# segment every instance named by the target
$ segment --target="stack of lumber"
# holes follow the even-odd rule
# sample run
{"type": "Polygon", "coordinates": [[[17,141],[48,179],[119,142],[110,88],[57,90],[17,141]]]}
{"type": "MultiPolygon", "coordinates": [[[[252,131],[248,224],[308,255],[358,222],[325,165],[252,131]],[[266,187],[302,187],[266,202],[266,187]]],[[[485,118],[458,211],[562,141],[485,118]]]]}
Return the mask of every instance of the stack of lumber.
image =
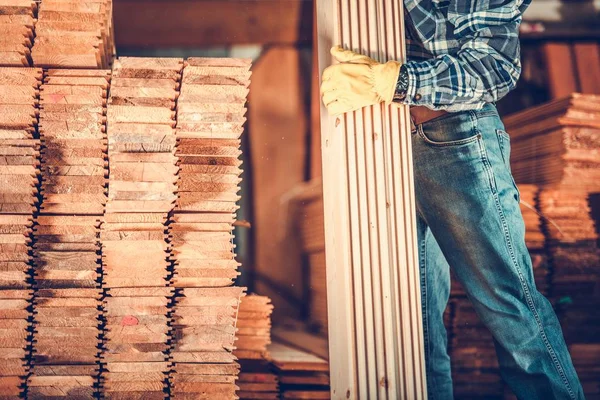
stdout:
{"type": "Polygon", "coordinates": [[[538,185],[524,184],[519,184],[518,187],[521,202],[520,205],[521,212],[524,220],[526,233],[525,234],[525,241],[529,251],[538,251],[544,249],[545,237],[542,228],[540,216],[536,209],[537,200],[537,196],[539,189],[538,185]]]}
{"type": "Polygon", "coordinates": [[[83,2],[79,0],[45,0],[40,3],[35,31],[36,37],[32,52],[33,61],[36,66],[45,67],[80,68],[110,68],[114,53],[114,44],[112,20],[112,0],[87,0],[83,2]]]}
{"type": "Polygon", "coordinates": [[[35,22],[35,15],[37,8],[37,2],[30,0],[0,0],[0,66],[18,66],[22,67],[31,65],[31,50],[34,34],[33,30],[35,22]]]}
{"type": "Polygon", "coordinates": [[[589,203],[589,193],[585,190],[553,188],[541,190],[539,197],[539,210],[547,219],[545,226],[548,248],[552,265],[552,297],[566,296],[579,297],[587,297],[598,293],[598,283],[600,279],[600,252],[598,246],[598,234],[589,203]]]}
{"type": "Polygon", "coordinates": [[[177,152],[179,171],[178,196],[172,222],[169,227],[174,267],[173,283],[177,290],[173,312],[174,324],[174,337],[172,345],[172,358],[174,362],[171,396],[178,399],[195,398],[202,395],[211,398],[234,398],[237,388],[235,381],[239,367],[233,354],[238,306],[245,289],[231,286],[238,274],[232,234],[237,206],[241,169],[240,137],[243,131],[246,98],[250,79],[250,60],[209,58],[191,58],[186,61],[177,106],[177,152]]]}
{"type": "Polygon", "coordinates": [[[568,347],[582,385],[584,392],[588,399],[595,399],[600,398],[600,365],[598,361],[600,358],[600,343],[575,344],[568,347]]]}
{"type": "Polygon", "coordinates": [[[271,315],[273,311],[273,306],[270,298],[263,296],[251,295],[243,298],[239,308],[237,325],[236,342],[236,349],[233,354],[240,359],[259,359],[268,358],[267,346],[271,343],[271,315]]]}
{"type": "Polygon", "coordinates": [[[237,383],[239,390],[237,394],[240,400],[265,400],[270,399],[275,400],[279,399],[278,377],[272,370],[271,364],[264,360],[240,360],[241,370],[237,383]]]}
{"type": "Polygon", "coordinates": [[[469,300],[465,298],[459,299],[453,299],[453,317],[451,330],[453,334],[450,341],[452,368],[455,394],[456,398],[470,398],[487,399],[500,397],[503,392],[502,380],[500,376],[491,334],[481,322],[469,300]]]}
{"type": "Polygon", "coordinates": [[[505,119],[506,128],[511,137],[511,166],[516,183],[547,184],[560,184],[589,189],[599,188],[600,178],[600,96],[577,94],[576,93],[566,98],[554,101],[510,116],[505,119]]]}
{"type": "Polygon", "coordinates": [[[30,307],[33,295],[30,284],[32,259],[30,255],[32,251],[31,240],[34,211],[36,207],[38,191],[37,187],[39,171],[39,141],[35,139],[37,123],[39,90],[42,79],[42,70],[30,68],[0,68],[0,337],[0,397],[16,398],[22,390],[24,379],[28,372],[28,367],[26,359],[31,317],[30,307]]]}
{"type": "Polygon", "coordinates": [[[237,395],[241,399],[279,399],[277,377],[272,371],[266,359],[269,357],[267,347],[271,342],[271,316],[273,309],[270,298],[253,294],[242,298],[238,314],[236,339],[236,348],[233,353],[240,361],[241,371],[237,384],[239,388],[237,395]]]}
{"type": "Polygon", "coordinates": [[[121,399],[156,399],[164,397],[165,383],[170,367],[168,360],[170,325],[169,307],[173,294],[170,279],[170,249],[166,232],[168,215],[173,209],[176,197],[175,116],[175,101],[178,95],[177,89],[183,64],[181,59],[154,59],[122,58],[114,63],[110,97],[107,111],[109,158],[109,190],[105,216],[100,235],[102,245],[105,331],[105,339],[103,356],[102,390],[106,398],[121,399]]]}
{"type": "Polygon", "coordinates": [[[590,194],[600,191],[600,96],[576,94],[509,116],[505,122],[512,139],[512,166],[516,181],[544,185],[538,196],[538,208],[544,219],[543,223],[553,271],[552,282],[552,296],[572,295],[587,296],[595,291],[595,283],[600,275],[600,254],[598,250],[598,235],[589,204],[590,194]]]}
{"type": "Polygon", "coordinates": [[[95,390],[94,384],[98,375],[97,355],[100,346],[99,335],[101,297],[99,244],[97,238],[106,200],[106,161],[107,153],[105,116],[110,72],[105,70],[48,70],[41,89],[39,131],[41,143],[42,201],[39,214],[36,220],[34,253],[36,297],[34,307],[35,316],[33,354],[34,367],[28,381],[28,395],[39,397],[65,397],[74,396],[91,397],[95,390]]]}
{"type": "Polygon", "coordinates": [[[279,377],[281,396],[282,399],[330,399],[329,378],[329,365],[327,361],[307,352],[279,343],[272,343],[268,349],[271,357],[271,361],[279,377]]]}
{"type": "Polygon", "coordinates": [[[298,230],[300,234],[302,251],[308,261],[309,267],[310,297],[309,301],[310,305],[309,317],[315,329],[326,335],[328,322],[327,309],[326,271],[325,256],[324,215],[322,183],[320,179],[315,179],[309,183],[296,199],[298,209],[295,217],[298,230]]]}
{"type": "Polygon", "coordinates": [[[542,223],[540,214],[536,208],[539,189],[538,185],[524,184],[520,184],[518,187],[521,202],[520,206],[525,225],[525,241],[531,257],[535,281],[537,289],[546,296],[550,288],[550,272],[547,252],[545,249],[545,236],[542,229],[542,223]]]}

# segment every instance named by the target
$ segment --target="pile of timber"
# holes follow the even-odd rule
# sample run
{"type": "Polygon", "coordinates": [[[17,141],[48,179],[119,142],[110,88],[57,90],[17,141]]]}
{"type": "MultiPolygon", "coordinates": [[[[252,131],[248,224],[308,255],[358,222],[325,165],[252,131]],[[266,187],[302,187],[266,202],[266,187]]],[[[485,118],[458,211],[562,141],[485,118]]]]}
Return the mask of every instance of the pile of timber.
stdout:
{"type": "Polygon", "coordinates": [[[114,63],[107,115],[108,130],[109,178],[108,200],[100,235],[102,246],[103,268],[102,273],[103,293],[104,343],[101,388],[106,398],[121,399],[163,399],[166,388],[165,384],[170,365],[168,358],[171,324],[169,307],[174,292],[170,280],[170,248],[167,233],[167,221],[176,199],[177,170],[175,152],[175,102],[183,64],[181,59],[148,59],[122,58],[114,63]]]}
{"type": "Polygon", "coordinates": [[[600,184],[600,133],[600,96],[577,94],[573,94],[566,98],[554,101],[507,117],[504,122],[511,137],[511,166],[516,183],[528,183],[541,185],[558,184],[596,190],[600,184]]]}
{"type": "Polygon", "coordinates": [[[329,365],[327,361],[314,355],[298,349],[279,343],[272,343],[268,348],[272,363],[279,378],[281,395],[281,399],[330,399],[329,365]]]}
{"type": "Polygon", "coordinates": [[[574,313],[581,314],[582,307],[587,303],[600,304],[598,284],[600,280],[600,262],[599,237],[594,202],[600,189],[600,96],[573,94],[566,98],[529,109],[509,117],[505,121],[507,129],[512,138],[512,162],[515,178],[519,181],[542,185],[537,200],[538,211],[544,216],[542,223],[552,273],[550,295],[557,300],[567,295],[575,303],[562,316],[574,313]]]}
{"type": "Polygon", "coordinates": [[[201,396],[209,398],[235,398],[238,387],[234,383],[240,368],[234,355],[235,326],[239,303],[245,288],[230,286],[238,275],[232,233],[237,205],[241,171],[240,150],[250,75],[250,60],[207,58],[191,58],[186,61],[177,106],[177,154],[179,171],[177,184],[178,195],[169,232],[172,250],[173,284],[176,289],[173,313],[174,336],[172,346],[173,367],[171,397],[177,399],[197,398],[201,396]]]}
{"type": "Polygon", "coordinates": [[[593,399],[600,398],[600,365],[598,361],[600,358],[600,343],[589,343],[575,344],[568,347],[584,391],[588,399],[593,399]]]}
{"type": "Polygon", "coordinates": [[[276,400],[280,398],[279,392],[278,377],[273,371],[269,362],[262,360],[240,360],[241,370],[237,383],[239,390],[237,394],[240,400],[268,400],[266,399],[276,400]]]}
{"type": "Polygon", "coordinates": [[[272,301],[267,297],[252,294],[243,298],[240,305],[238,316],[235,349],[233,353],[239,360],[241,368],[237,383],[239,390],[237,394],[240,399],[279,399],[278,380],[267,360],[269,356],[267,347],[271,342],[271,316],[273,309],[272,301]]]}
{"type": "Polygon", "coordinates": [[[309,263],[310,300],[310,319],[315,328],[320,332],[326,335],[328,322],[327,311],[326,267],[325,252],[324,217],[322,183],[319,178],[310,182],[302,192],[296,197],[297,211],[295,217],[297,227],[300,234],[302,251],[309,263]]]}
{"type": "Polygon", "coordinates": [[[0,0],[0,66],[5,66],[26,67],[32,65],[31,54],[31,50],[34,34],[35,15],[37,11],[37,2],[30,0],[0,0]]]}
{"type": "Polygon", "coordinates": [[[101,297],[100,282],[99,229],[106,199],[107,152],[105,115],[110,73],[105,70],[48,70],[41,89],[39,129],[41,143],[42,201],[34,232],[34,284],[36,291],[34,306],[33,369],[27,383],[29,396],[40,397],[93,397],[98,373],[97,355],[100,347],[99,333],[101,297]]]}
{"type": "Polygon", "coordinates": [[[590,196],[588,190],[582,190],[562,188],[548,188],[541,191],[539,197],[539,210],[546,217],[545,226],[547,238],[547,245],[552,265],[552,296],[557,298],[562,296],[583,297],[594,296],[598,297],[598,283],[600,279],[600,250],[598,246],[598,233],[589,200],[590,196]]]}
{"type": "Polygon", "coordinates": [[[454,388],[456,398],[483,399],[500,398],[503,393],[503,384],[500,375],[492,338],[490,333],[477,316],[473,307],[469,300],[465,298],[457,298],[452,300],[454,306],[452,324],[450,329],[453,333],[450,340],[451,357],[454,388]]]}
{"type": "Polygon", "coordinates": [[[0,333],[0,397],[15,398],[21,393],[28,370],[27,354],[30,337],[32,291],[30,282],[32,272],[31,243],[33,216],[37,204],[39,165],[39,141],[35,139],[37,126],[39,91],[42,79],[42,70],[30,68],[0,68],[0,333]]]}
{"type": "Polygon", "coordinates": [[[268,358],[267,346],[271,343],[271,315],[273,311],[273,306],[269,297],[254,295],[249,295],[242,299],[238,313],[236,349],[233,354],[240,359],[261,359],[268,358]]]}
{"type": "Polygon", "coordinates": [[[545,247],[545,236],[542,227],[542,217],[536,207],[539,188],[537,185],[525,184],[519,184],[518,187],[521,202],[520,207],[525,225],[525,242],[530,254],[536,286],[539,291],[545,295],[549,294],[550,286],[550,269],[548,257],[545,247]]]}
{"type": "Polygon", "coordinates": [[[112,18],[112,0],[87,0],[83,2],[79,0],[43,0],[40,4],[38,12],[38,19],[35,25],[35,41],[31,55],[33,59],[34,65],[42,67],[80,68],[110,68],[115,51],[114,44],[112,18]]]}

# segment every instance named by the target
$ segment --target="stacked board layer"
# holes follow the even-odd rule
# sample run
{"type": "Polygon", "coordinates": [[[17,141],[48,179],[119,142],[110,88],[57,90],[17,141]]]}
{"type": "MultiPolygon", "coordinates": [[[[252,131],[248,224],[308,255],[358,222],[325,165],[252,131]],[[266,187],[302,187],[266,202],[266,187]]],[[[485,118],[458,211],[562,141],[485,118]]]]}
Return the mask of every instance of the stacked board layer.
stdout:
{"type": "Polygon", "coordinates": [[[174,336],[172,346],[173,373],[171,377],[171,396],[176,399],[209,398],[234,398],[237,388],[235,381],[239,368],[234,355],[235,327],[240,298],[244,295],[244,288],[230,286],[238,275],[232,234],[237,204],[241,171],[240,150],[240,137],[243,131],[246,98],[250,81],[250,61],[238,59],[193,59],[186,60],[177,108],[177,152],[179,171],[178,196],[169,231],[173,253],[172,259],[174,268],[173,285],[177,288],[174,303],[173,320],[174,336]]]}
{"type": "Polygon", "coordinates": [[[169,307],[173,293],[169,260],[171,253],[167,233],[167,222],[175,204],[177,172],[175,149],[175,108],[183,61],[179,59],[150,59],[122,58],[115,61],[107,115],[108,126],[109,182],[108,200],[101,230],[103,273],[105,336],[101,387],[105,397],[112,399],[163,399],[168,375],[170,369],[168,354],[171,325],[169,307]]]}
{"type": "Polygon", "coordinates": [[[236,349],[233,354],[240,359],[263,359],[269,357],[267,347],[271,342],[271,315],[273,311],[273,306],[270,299],[264,296],[250,295],[242,299],[238,314],[236,349]]]}
{"type": "Polygon", "coordinates": [[[233,353],[239,360],[241,367],[240,375],[237,384],[239,388],[237,395],[241,400],[262,399],[279,399],[279,394],[277,376],[273,373],[268,362],[269,356],[267,347],[271,342],[271,315],[274,308],[269,297],[254,295],[243,297],[238,311],[236,348],[233,353]]]}
{"type": "Polygon", "coordinates": [[[114,46],[112,19],[112,0],[88,0],[84,2],[77,0],[44,0],[40,2],[38,13],[38,19],[35,25],[35,41],[32,51],[33,65],[44,67],[77,68],[110,68],[115,51],[114,46]]]}
{"type": "Polygon", "coordinates": [[[20,67],[32,65],[31,54],[31,49],[34,37],[34,31],[35,17],[37,10],[37,2],[30,0],[2,0],[0,3],[0,66],[9,66],[20,67]]]}
{"type": "Polygon", "coordinates": [[[99,336],[101,296],[100,284],[99,227],[103,217],[107,186],[106,100],[109,88],[110,70],[48,70],[41,89],[39,133],[42,145],[41,158],[41,192],[42,200],[34,231],[34,284],[36,291],[34,304],[33,369],[27,383],[29,398],[92,398],[96,390],[100,344],[99,336]]]}
{"type": "Polygon", "coordinates": [[[510,116],[505,119],[506,130],[511,135],[511,166],[516,182],[542,185],[555,184],[575,185],[583,188],[597,186],[600,181],[600,135],[600,96],[577,94],[573,94],[567,98],[554,101],[510,116]]]}
{"type": "MultiPolygon", "coordinates": [[[[232,235],[240,181],[240,138],[243,128],[250,62],[246,60],[214,59],[189,59],[185,66],[182,59],[149,59],[121,58],[112,70],[0,68],[0,269],[0,321],[3,338],[0,348],[0,396],[38,398],[109,398],[113,399],[214,398],[236,398],[238,367],[234,353],[238,307],[246,289],[231,285],[238,274],[232,235]]],[[[256,345],[263,351],[270,320],[255,333],[256,345]]],[[[265,318],[271,313],[270,304],[249,300],[265,318]]],[[[253,342],[247,329],[245,343],[253,342]]]]}
{"type": "Polygon", "coordinates": [[[512,162],[517,181],[528,181],[542,185],[539,192],[536,205],[543,217],[542,221],[551,267],[551,296],[557,300],[567,296],[574,305],[561,313],[567,339],[578,341],[591,337],[592,332],[570,330],[576,320],[591,328],[597,320],[590,311],[600,303],[598,287],[600,280],[600,258],[598,220],[600,180],[600,96],[573,94],[567,98],[551,102],[516,114],[506,119],[506,127],[512,138],[513,153],[512,162]]]}
{"type": "MultiPolygon", "coordinates": [[[[271,361],[279,378],[281,395],[281,399],[319,399],[326,400],[331,399],[329,375],[329,366],[327,361],[307,352],[279,343],[273,343],[268,347],[271,357],[271,361]]],[[[333,398],[337,398],[334,394],[333,398]]]]}
{"type": "Polygon", "coordinates": [[[33,66],[51,68],[110,68],[115,53],[112,14],[112,0],[36,0],[0,0],[0,66],[28,67],[33,66]]]}
{"type": "Polygon", "coordinates": [[[28,357],[32,316],[31,309],[33,294],[31,286],[32,262],[31,254],[33,249],[31,240],[34,212],[38,201],[39,159],[39,141],[37,137],[39,90],[42,79],[42,70],[30,68],[0,68],[0,337],[0,397],[17,398],[22,391],[29,368],[28,357]]]}

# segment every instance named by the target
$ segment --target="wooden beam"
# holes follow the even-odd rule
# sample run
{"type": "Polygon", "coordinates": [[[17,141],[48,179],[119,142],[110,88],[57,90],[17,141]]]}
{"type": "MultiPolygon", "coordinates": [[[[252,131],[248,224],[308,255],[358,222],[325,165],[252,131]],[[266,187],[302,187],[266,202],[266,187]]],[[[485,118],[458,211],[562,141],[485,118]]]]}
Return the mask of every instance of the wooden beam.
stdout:
{"type": "MultiPolygon", "coordinates": [[[[318,39],[317,24],[313,23],[313,50],[312,68],[311,95],[311,112],[310,153],[310,175],[311,179],[320,178],[322,173],[321,152],[320,109],[320,83],[319,76],[318,53],[318,39]]],[[[315,15],[316,13],[316,5],[315,7],[315,15]]]]}
{"type": "Polygon", "coordinates": [[[299,243],[286,237],[287,208],[285,202],[285,196],[305,180],[307,159],[306,136],[307,132],[306,87],[302,73],[300,51],[294,47],[278,47],[268,49],[253,66],[252,80],[249,101],[248,121],[254,207],[252,224],[255,237],[255,260],[254,265],[256,277],[266,276],[283,290],[273,290],[273,285],[267,285],[259,279],[254,287],[258,294],[269,296],[275,306],[274,319],[284,316],[298,316],[300,310],[296,305],[289,302],[288,298],[302,298],[302,272],[299,243]]]}
{"type": "Polygon", "coordinates": [[[544,44],[543,50],[545,55],[545,61],[547,73],[548,88],[552,99],[566,97],[579,90],[577,79],[576,68],[574,64],[574,56],[571,47],[568,43],[552,42],[544,44]]]}
{"type": "Polygon", "coordinates": [[[309,44],[312,40],[312,18],[313,0],[180,0],[114,0],[114,17],[116,40],[118,48],[197,48],[238,44],[309,44]]]}
{"type": "MultiPolygon", "coordinates": [[[[389,398],[426,399],[419,273],[417,254],[410,121],[407,107],[396,108],[379,105],[332,118],[321,106],[321,125],[328,301],[331,384],[332,398],[363,399],[385,399],[389,398]]],[[[390,59],[402,60],[405,56],[402,2],[390,0],[361,0],[354,2],[339,0],[324,0],[317,3],[317,16],[319,36],[319,66],[321,71],[332,62],[329,52],[331,45],[340,45],[383,61],[390,59]]]]}
{"type": "Polygon", "coordinates": [[[593,42],[582,42],[578,43],[574,43],[573,48],[579,81],[580,91],[581,93],[590,94],[600,94],[600,44],[593,42]]]}

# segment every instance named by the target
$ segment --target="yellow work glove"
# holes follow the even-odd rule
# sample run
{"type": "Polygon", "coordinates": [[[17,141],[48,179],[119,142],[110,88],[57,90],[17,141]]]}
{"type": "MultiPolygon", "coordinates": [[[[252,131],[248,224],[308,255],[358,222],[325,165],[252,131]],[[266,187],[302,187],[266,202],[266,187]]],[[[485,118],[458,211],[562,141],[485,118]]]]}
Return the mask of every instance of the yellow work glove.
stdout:
{"type": "Polygon", "coordinates": [[[376,61],[367,56],[358,54],[340,47],[332,47],[331,52],[332,56],[340,63],[327,67],[324,71],[322,76],[321,93],[324,103],[330,114],[335,115],[357,110],[364,107],[384,102],[389,105],[393,99],[399,74],[401,63],[394,61],[389,61],[383,64],[376,61]]]}

